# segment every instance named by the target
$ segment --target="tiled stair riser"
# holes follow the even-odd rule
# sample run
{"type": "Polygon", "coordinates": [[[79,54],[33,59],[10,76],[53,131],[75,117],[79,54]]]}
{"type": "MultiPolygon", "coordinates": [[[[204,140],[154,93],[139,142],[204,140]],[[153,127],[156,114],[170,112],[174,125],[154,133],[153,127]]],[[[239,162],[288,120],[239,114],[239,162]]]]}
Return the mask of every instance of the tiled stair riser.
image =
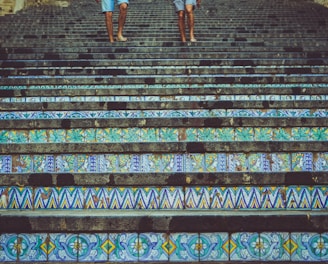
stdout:
{"type": "Polygon", "coordinates": [[[191,118],[214,117],[307,117],[307,118],[311,117],[324,118],[328,117],[328,109],[314,109],[264,109],[266,110],[258,109],[213,109],[209,110],[205,109],[191,110],[193,109],[183,110],[179,109],[173,110],[121,110],[99,111],[27,111],[19,112],[21,111],[0,112],[0,120],[27,120],[36,119],[34,120],[43,119],[92,119],[97,118],[101,119],[106,118],[132,118],[130,119],[139,118],[191,118]]]}
{"type": "Polygon", "coordinates": [[[15,155],[0,155],[0,173],[107,173],[144,173],[161,172],[165,173],[184,172],[200,172],[204,173],[227,172],[305,172],[303,171],[313,172],[328,171],[328,152],[282,152],[280,153],[171,153],[157,153],[117,154],[113,153],[95,154],[60,154],[56,155],[50,154],[31,155],[27,154],[15,155]]]}
{"type": "Polygon", "coordinates": [[[15,261],[35,262],[40,261],[53,261],[90,262],[109,261],[116,262],[139,261],[187,262],[204,261],[287,261],[328,261],[328,233],[296,232],[264,232],[258,233],[250,232],[226,233],[154,233],[150,232],[138,233],[127,233],[40,233],[0,234],[0,261],[4,262],[15,261]]]}
{"type": "Polygon", "coordinates": [[[207,186],[193,187],[172,187],[168,186],[162,187],[81,187],[77,186],[63,187],[26,187],[2,186],[0,189],[0,209],[23,209],[27,210],[42,209],[78,209],[82,210],[93,209],[130,210],[131,209],[161,209],[188,210],[197,209],[220,210],[251,210],[256,209],[269,210],[273,209],[278,210],[328,210],[327,186],[253,186],[249,187],[243,186],[226,187],[216,186],[211,187],[207,186]]]}
{"type": "Polygon", "coordinates": [[[62,129],[45,129],[23,130],[0,130],[0,143],[15,143],[19,144],[30,143],[104,143],[117,142],[121,143],[140,142],[182,142],[221,141],[328,141],[328,129],[325,127],[307,127],[302,127],[275,128],[265,127],[209,128],[195,128],[191,127],[185,128],[140,128],[136,127],[122,128],[89,128],[85,129],[81,128],[71,129],[66,130],[62,129]]]}

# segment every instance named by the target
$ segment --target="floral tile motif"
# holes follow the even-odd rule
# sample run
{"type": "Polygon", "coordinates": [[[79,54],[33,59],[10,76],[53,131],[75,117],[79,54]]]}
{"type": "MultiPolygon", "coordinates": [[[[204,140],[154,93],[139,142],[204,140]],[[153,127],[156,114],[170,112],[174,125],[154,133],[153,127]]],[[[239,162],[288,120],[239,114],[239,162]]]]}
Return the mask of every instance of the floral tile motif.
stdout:
{"type": "Polygon", "coordinates": [[[63,154],[65,155],[60,155],[56,156],[56,172],[60,172],[64,173],[75,172],[76,168],[76,156],[72,154],[63,154]]]}
{"type": "Polygon", "coordinates": [[[160,209],[183,209],[184,207],[184,195],[183,188],[181,187],[162,187],[160,191],[160,209]]]}
{"type": "Polygon", "coordinates": [[[306,153],[302,152],[300,153],[293,153],[292,156],[292,170],[295,171],[313,171],[313,154],[308,152],[306,153]]]}
{"type": "Polygon", "coordinates": [[[109,189],[104,187],[93,187],[87,188],[89,187],[84,187],[83,189],[85,204],[85,209],[105,209],[109,208],[110,199],[109,194],[109,189]]]}
{"type": "Polygon", "coordinates": [[[18,253],[18,257],[20,261],[46,261],[47,259],[47,246],[46,242],[48,235],[45,233],[38,233],[40,234],[34,233],[36,234],[19,234],[18,237],[19,248],[20,250],[16,253],[18,253]]]}
{"type": "Polygon", "coordinates": [[[321,251],[323,247],[323,241],[321,238],[320,234],[314,233],[291,233],[291,242],[294,247],[292,251],[291,252],[291,260],[294,261],[320,261],[321,257],[321,251]]]}
{"type": "Polygon", "coordinates": [[[79,234],[78,237],[78,261],[81,262],[91,262],[108,261],[108,249],[107,245],[108,241],[108,234],[98,233],[100,234],[79,234]]]}
{"type": "Polygon", "coordinates": [[[37,129],[39,130],[30,130],[29,133],[29,141],[32,143],[45,143],[49,140],[48,139],[47,133],[45,129],[40,129],[42,130],[37,129]]]}
{"type": "Polygon", "coordinates": [[[196,153],[194,154],[187,154],[185,157],[186,161],[186,170],[189,172],[204,172],[205,170],[205,158],[204,154],[200,154],[196,153]]]}
{"type": "Polygon", "coordinates": [[[210,202],[211,200],[210,208],[213,209],[233,209],[235,208],[236,198],[236,193],[234,188],[224,187],[212,187],[210,191],[210,202]]]}
{"type": "Polygon", "coordinates": [[[162,127],[159,131],[159,139],[164,142],[178,142],[179,140],[179,130],[176,128],[171,128],[162,127]]]}
{"type": "Polygon", "coordinates": [[[116,172],[116,166],[117,156],[110,154],[100,154],[102,155],[98,155],[98,164],[99,168],[98,171],[102,173],[109,172],[116,172]]]}
{"type": "Polygon", "coordinates": [[[142,154],[141,157],[141,168],[140,168],[142,172],[160,172],[162,169],[162,163],[161,154],[153,154],[155,155],[149,154],[142,154]]]}
{"type": "Polygon", "coordinates": [[[232,172],[243,172],[248,171],[248,164],[247,157],[245,154],[241,153],[234,153],[232,154],[228,154],[228,166],[227,171],[232,172]]]}
{"type": "Polygon", "coordinates": [[[282,233],[275,232],[263,232],[265,233],[260,233],[260,237],[259,241],[261,244],[259,245],[260,251],[260,260],[265,261],[289,261],[290,259],[289,235],[289,233],[280,232],[282,233]]]}
{"type": "Polygon", "coordinates": [[[58,195],[58,209],[83,209],[84,207],[84,196],[83,192],[82,187],[57,187],[58,195]]]}
{"type": "Polygon", "coordinates": [[[260,237],[258,233],[253,233],[244,232],[240,233],[232,233],[230,239],[230,260],[235,261],[253,261],[260,260],[260,253],[263,247],[263,243],[261,242],[260,237]]]}
{"type": "Polygon", "coordinates": [[[224,153],[206,153],[205,156],[205,167],[206,167],[205,171],[208,172],[223,172],[227,170],[227,155],[224,153]]]}
{"type": "Polygon", "coordinates": [[[216,132],[214,128],[199,128],[198,131],[198,141],[216,141],[216,132]]]}
{"type": "Polygon", "coordinates": [[[122,154],[118,155],[118,164],[116,168],[117,172],[125,173],[130,172],[138,172],[140,167],[140,160],[138,155],[131,155],[122,154]]]}
{"type": "Polygon", "coordinates": [[[263,172],[270,172],[271,170],[271,158],[269,154],[263,153],[256,153],[254,154],[250,154],[248,158],[249,162],[249,171],[254,172],[262,171],[263,172]]]}
{"type": "Polygon", "coordinates": [[[311,209],[312,199],[312,187],[302,186],[288,186],[286,193],[286,208],[291,209],[311,209]]]}
{"type": "Polygon", "coordinates": [[[34,191],[34,197],[33,202],[34,200],[34,208],[37,209],[57,209],[59,205],[58,204],[59,198],[58,193],[56,188],[48,187],[36,187],[34,191]]]}
{"type": "Polygon", "coordinates": [[[286,205],[286,190],[284,187],[280,186],[263,186],[261,189],[261,205],[262,209],[285,209],[286,205]]]}
{"type": "Polygon", "coordinates": [[[10,209],[33,209],[33,192],[31,187],[21,187],[11,186],[13,187],[9,187],[8,194],[8,204],[7,208],[10,209]]]}
{"type": "Polygon", "coordinates": [[[282,128],[277,128],[273,130],[273,140],[278,141],[290,141],[292,140],[292,136],[290,130],[289,130],[282,128]]]}
{"type": "Polygon", "coordinates": [[[235,208],[238,209],[257,209],[261,208],[261,187],[247,187],[241,186],[243,187],[236,187],[236,199],[235,208]]]}
{"type": "Polygon", "coordinates": [[[34,155],[33,158],[33,166],[34,172],[38,173],[49,172],[54,172],[55,170],[55,159],[53,155],[34,155]]]}
{"type": "Polygon", "coordinates": [[[311,128],[311,131],[312,139],[316,141],[328,141],[328,130],[327,128],[319,127],[313,127],[315,128],[311,128]]]}
{"type": "Polygon", "coordinates": [[[162,166],[161,171],[166,172],[181,172],[185,171],[185,166],[186,168],[185,161],[185,156],[182,154],[164,154],[160,157],[162,158],[162,162],[161,164],[162,166]]]}
{"type": "Polygon", "coordinates": [[[12,234],[8,233],[10,234],[0,234],[0,260],[1,262],[16,261],[18,258],[18,247],[19,249],[18,243],[18,239],[17,234],[12,234]]]}
{"type": "Polygon", "coordinates": [[[48,261],[77,261],[78,257],[78,252],[81,245],[81,244],[78,238],[78,234],[62,233],[51,233],[50,235],[49,233],[48,250],[48,261]]]}
{"type": "Polygon", "coordinates": [[[97,155],[91,155],[85,154],[87,155],[85,155],[81,154],[77,155],[77,171],[80,173],[85,173],[90,172],[90,173],[99,171],[98,170],[98,159],[97,155]]]}
{"type": "Polygon", "coordinates": [[[134,189],[130,188],[126,188],[122,187],[123,188],[110,188],[108,189],[109,193],[109,209],[134,209],[135,207],[135,193],[134,189]]]}
{"type": "Polygon", "coordinates": [[[136,188],[135,195],[135,208],[138,209],[159,209],[160,205],[160,189],[155,187],[147,188],[136,188]]]}
{"type": "Polygon", "coordinates": [[[139,258],[138,256],[139,261],[168,261],[169,257],[169,249],[167,246],[169,239],[168,235],[164,233],[140,233],[139,236],[138,240],[139,246],[139,258]]]}
{"type": "Polygon", "coordinates": [[[158,128],[141,128],[140,131],[140,142],[156,142],[160,141],[159,137],[160,129],[158,128]]]}
{"type": "Polygon", "coordinates": [[[61,143],[66,142],[66,130],[64,129],[50,129],[46,132],[48,133],[49,143],[61,143]]]}
{"type": "Polygon", "coordinates": [[[328,233],[326,232],[321,234],[319,243],[318,247],[322,248],[321,249],[321,261],[323,261],[327,262],[328,260],[328,233]]]}
{"type": "Polygon", "coordinates": [[[247,127],[240,127],[235,129],[235,140],[238,141],[253,141],[254,139],[254,133],[253,128],[247,127]]]}
{"type": "Polygon", "coordinates": [[[206,187],[186,187],[185,192],[185,205],[186,209],[209,209],[210,207],[210,196],[209,189],[206,187]]]}
{"type": "Polygon", "coordinates": [[[200,261],[228,261],[229,257],[229,237],[228,233],[201,233],[199,237],[199,246],[198,244],[199,251],[200,261]]]}
{"type": "Polygon", "coordinates": [[[28,173],[33,172],[33,160],[32,156],[28,155],[14,155],[12,158],[12,172],[17,173],[28,173]]]}
{"type": "Polygon", "coordinates": [[[217,140],[221,142],[230,142],[234,140],[235,134],[235,130],[232,128],[226,127],[228,128],[217,128],[216,131],[217,140]]]}
{"type": "Polygon", "coordinates": [[[254,128],[254,140],[257,141],[272,141],[273,139],[274,130],[272,128],[258,127],[256,128],[254,128]]]}
{"type": "Polygon", "coordinates": [[[29,132],[25,130],[12,130],[8,131],[8,139],[7,137],[8,142],[3,142],[6,143],[28,143],[30,141],[29,138],[29,132]]]}
{"type": "Polygon", "coordinates": [[[291,171],[291,159],[289,153],[271,153],[271,163],[272,161],[271,170],[274,172],[286,172],[291,171]]]}
{"type": "Polygon", "coordinates": [[[199,259],[199,234],[195,233],[173,233],[171,234],[170,235],[170,243],[173,249],[171,254],[169,256],[169,261],[175,262],[184,261],[188,261],[192,262],[200,260],[199,259]]]}
{"type": "Polygon", "coordinates": [[[116,262],[138,261],[140,244],[139,241],[138,234],[136,233],[110,233],[109,236],[109,242],[110,246],[109,255],[109,261],[113,262],[118,261],[116,262]]]}
{"type": "Polygon", "coordinates": [[[328,152],[323,152],[325,153],[315,153],[314,156],[314,170],[317,171],[328,171],[328,152]]]}
{"type": "Polygon", "coordinates": [[[314,186],[313,188],[312,197],[312,201],[311,208],[314,209],[327,209],[328,207],[328,195],[327,197],[328,190],[327,186],[314,186]]]}

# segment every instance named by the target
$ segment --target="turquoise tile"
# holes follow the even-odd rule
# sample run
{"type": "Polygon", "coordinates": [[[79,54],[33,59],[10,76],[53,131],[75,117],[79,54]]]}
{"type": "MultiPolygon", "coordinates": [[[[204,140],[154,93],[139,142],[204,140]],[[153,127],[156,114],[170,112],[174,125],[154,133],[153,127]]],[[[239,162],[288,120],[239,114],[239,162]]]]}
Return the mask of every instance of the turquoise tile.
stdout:
{"type": "Polygon", "coordinates": [[[219,233],[213,232],[215,233],[201,233],[199,237],[199,251],[200,261],[228,261],[229,259],[229,237],[228,233],[219,233]]]}
{"type": "Polygon", "coordinates": [[[291,261],[320,261],[321,259],[322,242],[320,234],[316,233],[309,232],[309,233],[301,233],[294,232],[296,233],[291,233],[291,239],[293,247],[291,253],[291,261]]]}
{"type": "Polygon", "coordinates": [[[64,233],[50,233],[49,235],[48,248],[48,261],[56,261],[60,262],[71,261],[75,261],[75,263],[78,259],[78,254],[81,244],[78,238],[78,234],[64,233]]]}
{"type": "Polygon", "coordinates": [[[235,132],[234,128],[224,127],[226,128],[217,128],[216,131],[217,136],[217,140],[221,142],[230,142],[234,140],[235,136],[235,132]]]}
{"type": "Polygon", "coordinates": [[[122,137],[122,142],[131,142],[129,143],[136,142],[140,142],[140,128],[123,128],[121,134],[122,132],[121,139],[122,137]]]}
{"type": "Polygon", "coordinates": [[[309,141],[311,136],[311,129],[308,127],[296,127],[291,129],[291,133],[293,138],[293,140],[300,141],[309,141]]]}
{"type": "Polygon", "coordinates": [[[254,128],[254,140],[257,141],[272,141],[273,139],[273,129],[268,127],[258,127],[254,128]]]}
{"type": "Polygon", "coordinates": [[[141,128],[140,131],[140,142],[159,142],[160,140],[159,136],[160,132],[158,131],[161,129],[157,128],[141,128]]]}
{"type": "Polygon", "coordinates": [[[235,140],[238,141],[253,141],[254,139],[254,132],[253,128],[247,127],[240,127],[235,129],[235,140]]]}
{"type": "Polygon", "coordinates": [[[0,234],[0,261],[2,262],[17,261],[18,259],[18,247],[19,249],[18,243],[18,239],[17,234],[13,234],[10,233],[6,234],[0,234]]]}
{"type": "Polygon", "coordinates": [[[311,128],[311,139],[315,141],[328,141],[328,129],[325,127],[313,127],[315,128],[311,128]]]}
{"type": "Polygon", "coordinates": [[[179,129],[177,128],[168,128],[162,127],[164,128],[160,128],[159,133],[160,140],[164,142],[178,142],[179,140],[179,129]]]}
{"type": "Polygon", "coordinates": [[[29,143],[46,143],[48,142],[48,138],[47,133],[45,129],[40,129],[42,130],[30,130],[29,133],[29,143]]]}
{"type": "Polygon", "coordinates": [[[314,156],[314,170],[317,171],[328,171],[328,152],[324,152],[322,153],[315,153],[314,156]]]}
{"type": "Polygon", "coordinates": [[[319,245],[318,243],[317,247],[321,248],[321,259],[322,263],[323,261],[327,262],[328,260],[328,233],[326,232],[324,233],[322,233],[320,238],[319,245]]]}
{"type": "Polygon", "coordinates": [[[90,172],[90,173],[94,172],[98,172],[98,157],[97,155],[83,154],[80,154],[76,155],[76,163],[77,161],[76,167],[77,169],[75,170],[79,173],[85,173],[90,172]]]}
{"type": "Polygon", "coordinates": [[[291,141],[292,139],[291,131],[283,128],[275,128],[273,131],[273,140],[276,141],[291,141]]]}
{"type": "Polygon", "coordinates": [[[206,128],[199,128],[198,131],[198,141],[215,141],[217,140],[216,133],[216,129],[214,128],[208,128],[204,127],[206,128]]]}
{"type": "Polygon", "coordinates": [[[72,154],[64,154],[62,155],[58,155],[56,158],[56,172],[67,173],[71,173],[76,172],[76,156],[72,154]]]}
{"type": "Polygon", "coordinates": [[[81,262],[99,262],[108,261],[108,234],[102,233],[90,234],[86,234],[80,233],[82,234],[78,234],[78,261],[81,262]]]}
{"type": "Polygon", "coordinates": [[[192,262],[199,261],[199,235],[196,233],[174,233],[170,234],[170,243],[172,247],[172,252],[169,256],[169,261],[172,262],[176,262],[187,261],[192,262]]]}
{"type": "Polygon", "coordinates": [[[138,260],[141,261],[168,261],[169,257],[168,256],[168,251],[167,247],[165,247],[168,242],[169,239],[167,234],[163,233],[140,233],[139,236],[138,240],[139,246],[139,255],[138,260]]]}
{"type": "Polygon", "coordinates": [[[32,234],[20,234],[18,235],[19,247],[20,251],[19,249],[18,255],[19,261],[36,262],[41,261],[46,261],[47,259],[47,243],[46,243],[48,236],[46,233],[34,233],[32,234]]]}
{"type": "Polygon", "coordinates": [[[260,233],[260,240],[259,240],[261,244],[260,249],[260,260],[265,261],[290,261],[291,256],[290,255],[290,248],[288,247],[289,239],[289,233],[285,232],[262,232],[264,233],[260,233]]]}
{"type": "Polygon", "coordinates": [[[109,254],[109,261],[112,262],[121,262],[138,261],[140,245],[138,235],[137,233],[110,233],[109,236],[109,245],[110,243],[109,249],[110,247],[109,254]]]}
{"type": "Polygon", "coordinates": [[[260,240],[260,237],[258,233],[244,232],[240,232],[242,233],[232,233],[230,239],[230,260],[233,261],[259,261],[260,259],[261,250],[263,250],[263,245],[264,247],[263,241],[260,240]]]}
{"type": "Polygon", "coordinates": [[[48,137],[49,143],[66,143],[66,130],[64,129],[50,129],[46,132],[48,133],[48,137]]]}

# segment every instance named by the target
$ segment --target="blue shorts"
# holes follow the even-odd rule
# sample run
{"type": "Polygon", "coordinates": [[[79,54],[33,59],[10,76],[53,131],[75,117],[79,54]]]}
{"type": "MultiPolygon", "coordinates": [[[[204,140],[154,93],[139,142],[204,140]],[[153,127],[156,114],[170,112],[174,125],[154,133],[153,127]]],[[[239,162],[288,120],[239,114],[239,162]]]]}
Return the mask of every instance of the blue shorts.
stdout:
{"type": "Polygon", "coordinates": [[[188,5],[193,5],[195,7],[197,3],[196,4],[196,0],[174,0],[173,2],[175,6],[176,12],[180,11],[184,11],[185,10],[185,6],[188,5]]]}
{"type": "Polygon", "coordinates": [[[101,0],[102,12],[113,12],[115,8],[115,1],[117,2],[117,5],[119,5],[123,3],[127,3],[128,5],[128,0],[105,0],[101,0]]]}

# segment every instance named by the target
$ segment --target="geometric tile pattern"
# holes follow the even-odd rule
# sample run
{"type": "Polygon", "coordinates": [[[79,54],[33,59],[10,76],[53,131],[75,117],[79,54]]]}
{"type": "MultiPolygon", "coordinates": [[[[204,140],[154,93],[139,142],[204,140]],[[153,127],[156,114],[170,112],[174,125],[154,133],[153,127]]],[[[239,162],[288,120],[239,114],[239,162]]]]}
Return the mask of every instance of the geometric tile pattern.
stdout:
{"type": "Polygon", "coordinates": [[[206,186],[182,187],[177,186],[153,187],[91,187],[83,186],[51,187],[32,187],[0,186],[0,209],[16,209],[25,210],[48,209],[78,209],[82,210],[95,209],[127,210],[130,209],[162,209],[191,210],[195,209],[226,210],[274,210],[272,209],[280,210],[284,209],[293,210],[328,210],[327,186],[233,186],[229,187],[211,186],[206,186]]]}
{"type": "Polygon", "coordinates": [[[113,153],[95,154],[61,154],[27,155],[20,154],[8,155],[0,155],[0,173],[88,173],[140,173],[163,172],[167,173],[184,172],[265,172],[281,172],[302,171],[306,172],[321,171],[328,171],[328,152],[313,153],[309,152],[275,153],[270,153],[179,153],[169,154],[155,153],[117,154],[113,153]]]}
{"type": "MultiPolygon", "coordinates": [[[[247,127],[229,128],[194,128],[190,127],[185,129],[177,128],[144,128],[130,127],[128,128],[110,128],[84,129],[78,128],[65,130],[61,129],[47,129],[25,130],[0,130],[0,143],[4,144],[9,143],[17,144],[32,143],[122,143],[145,142],[196,142],[211,141],[216,142],[239,141],[309,141],[328,141],[328,129],[325,127],[302,127],[285,128],[257,127],[251,128],[247,127]]],[[[258,158],[256,156],[255,162],[258,158]]]]}
{"type": "Polygon", "coordinates": [[[328,233],[296,232],[269,232],[257,233],[244,231],[230,234],[225,232],[213,233],[156,233],[152,232],[138,233],[58,233],[0,234],[0,262],[16,261],[20,262],[37,262],[41,261],[48,262],[59,261],[86,262],[107,262],[159,261],[180,262],[219,261],[287,261],[297,262],[328,261],[328,233]]]}

